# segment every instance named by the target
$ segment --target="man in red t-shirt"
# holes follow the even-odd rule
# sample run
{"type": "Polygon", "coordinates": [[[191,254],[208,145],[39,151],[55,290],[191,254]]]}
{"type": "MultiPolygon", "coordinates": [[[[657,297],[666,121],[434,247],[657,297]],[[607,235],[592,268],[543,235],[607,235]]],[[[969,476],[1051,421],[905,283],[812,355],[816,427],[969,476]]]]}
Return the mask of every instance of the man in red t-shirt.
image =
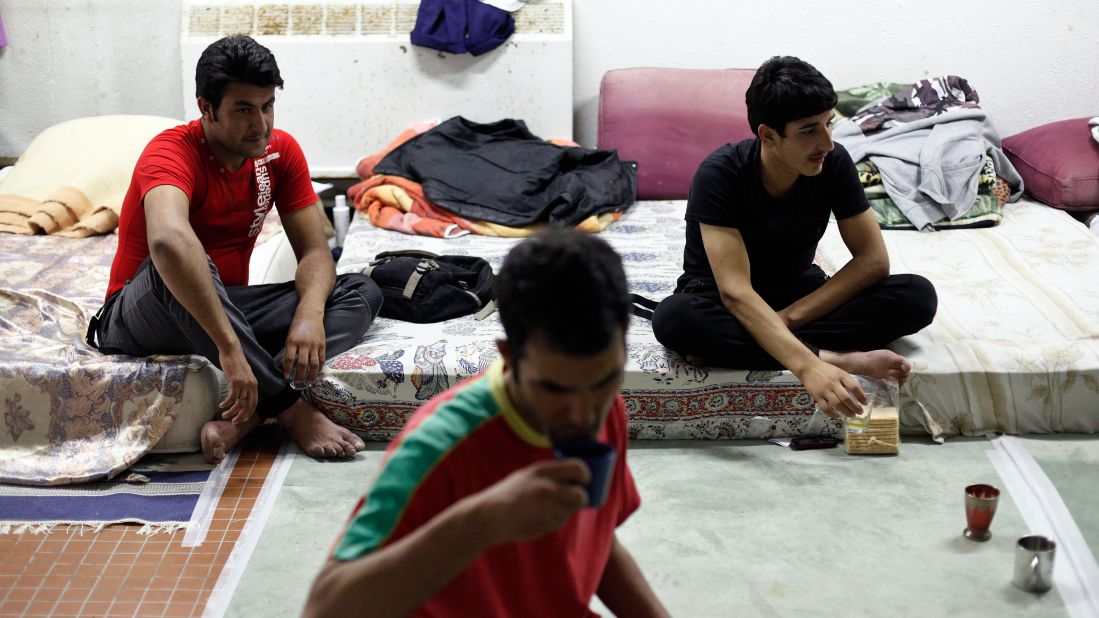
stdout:
{"type": "Polygon", "coordinates": [[[570,231],[551,231],[518,244],[508,255],[497,279],[497,303],[506,338],[497,342],[501,359],[488,371],[437,396],[420,409],[390,447],[374,483],[355,510],[330,559],[315,582],[305,609],[306,616],[558,617],[594,616],[588,605],[595,593],[616,616],[644,617],[668,615],[614,531],[641,503],[626,461],[628,434],[624,403],[619,393],[623,377],[630,304],[621,260],[604,240],[570,231]],[[606,501],[591,509],[583,485],[591,480],[592,468],[577,458],[555,459],[553,445],[591,437],[616,448],[606,501]]]}
{"type": "Polygon", "coordinates": [[[354,346],[376,316],[381,304],[380,289],[364,275],[336,275],[304,155],[291,135],[273,128],[275,89],[284,85],[273,54],[248,36],[230,36],[214,42],[201,54],[195,75],[201,118],[163,132],[152,140],[139,158],[120,215],[119,240],[105,303],[89,325],[88,342],[105,353],[145,356],[157,354],[198,354],[206,357],[224,372],[230,393],[219,405],[221,413],[202,428],[201,444],[208,461],[217,462],[262,419],[275,417],[302,450],[315,457],[350,456],[366,446],[353,433],[336,425],[297,392],[312,383],[325,360],[354,346]],[[295,281],[282,284],[247,286],[248,266],[256,238],[271,207],[276,207],[298,261],[295,281]]]}

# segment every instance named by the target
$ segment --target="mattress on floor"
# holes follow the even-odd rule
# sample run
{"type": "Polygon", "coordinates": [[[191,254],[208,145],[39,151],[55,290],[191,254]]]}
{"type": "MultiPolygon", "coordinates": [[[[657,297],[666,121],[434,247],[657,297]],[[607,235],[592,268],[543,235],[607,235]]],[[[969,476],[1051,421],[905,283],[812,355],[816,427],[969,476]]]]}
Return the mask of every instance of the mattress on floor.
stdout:
{"type": "MultiPolygon", "coordinates": [[[[157,356],[146,358],[103,355],[83,342],[88,320],[102,304],[118,239],[114,234],[78,239],[0,234],[0,477],[0,482],[31,484],[59,484],[104,479],[121,471],[147,452],[186,452],[200,449],[199,431],[216,410],[222,378],[219,371],[202,356],[157,356]]],[[[262,260],[277,261],[266,248],[286,237],[275,215],[265,225],[253,255],[252,272],[270,275],[262,260]]]]}
{"type": "Polygon", "coordinates": [[[83,342],[87,322],[102,302],[118,237],[111,235],[78,239],[0,234],[0,371],[0,404],[4,411],[0,432],[0,481],[25,484],[60,484],[104,479],[117,474],[160,443],[166,451],[192,449],[197,443],[198,429],[186,422],[188,410],[205,410],[208,417],[218,384],[209,363],[198,357],[166,357],[150,359],[103,355],[83,342]]]}
{"type": "MultiPolygon", "coordinates": [[[[933,281],[938,293],[939,311],[931,326],[894,344],[892,348],[911,359],[914,369],[902,393],[901,423],[906,432],[925,432],[939,438],[954,435],[981,435],[987,432],[1035,433],[1099,431],[1099,239],[1066,213],[1026,199],[1004,207],[1004,223],[994,228],[923,233],[912,231],[885,231],[884,236],[894,273],[917,273],[933,281]]],[[[818,259],[826,269],[835,270],[851,259],[833,221],[818,249],[818,259]]]]}
{"type": "MultiPolygon", "coordinates": [[[[726,370],[692,366],[657,342],[648,321],[634,317],[627,335],[628,359],[622,392],[626,403],[631,437],[643,439],[710,439],[763,438],[811,433],[835,433],[840,427],[821,415],[813,416],[815,407],[810,396],[790,372],[726,370]]],[[[308,396],[333,419],[372,440],[387,440],[395,436],[415,409],[431,397],[486,368],[497,356],[494,340],[503,334],[496,313],[481,322],[469,316],[426,326],[379,318],[358,346],[330,360],[308,396]]],[[[623,255],[631,291],[655,299],[670,295],[681,272],[685,201],[638,202],[618,221],[599,234],[623,255]]],[[[474,255],[486,258],[497,271],[505,254],[518,240],[472,235],[449,239],[414,236],[376,228],[358,215],[352,222],[337,269],[339,273],[360,272],[379,251],[418,249],[444,254],[474,255]]]]}

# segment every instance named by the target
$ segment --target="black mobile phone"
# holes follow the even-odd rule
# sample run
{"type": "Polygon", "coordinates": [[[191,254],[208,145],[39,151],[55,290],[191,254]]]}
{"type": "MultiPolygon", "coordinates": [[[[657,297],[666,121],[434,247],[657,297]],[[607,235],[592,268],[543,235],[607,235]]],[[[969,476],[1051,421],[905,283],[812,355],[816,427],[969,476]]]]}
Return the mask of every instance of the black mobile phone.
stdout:
{"type": "Polygon", "coordinates": [[[799,450],[818,449],[833,448],[837,447],[838,443],[835,437],[827,435],[820,435],[816,436],[802,436],[793,438],[789,445],[792,450],[799,450]]]}

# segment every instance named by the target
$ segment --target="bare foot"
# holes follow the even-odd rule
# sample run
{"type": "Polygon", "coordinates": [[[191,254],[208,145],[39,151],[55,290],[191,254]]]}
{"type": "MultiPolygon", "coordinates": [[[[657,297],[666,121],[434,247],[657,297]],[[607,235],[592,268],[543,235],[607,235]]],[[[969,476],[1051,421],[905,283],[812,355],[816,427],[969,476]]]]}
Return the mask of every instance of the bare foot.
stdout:
{"type": "Polygon", "coordinates": [[[248,420],[238,424],[222,420],[211,420],[204,425],[200,433],[200,437],[203,454],[208,462],[212,464],[219,464],[228,452],[245,436],[260,423],[258,414],[253,414],[248,420]]]}
{"type": "Polygon", "coordinates": [[[365,448],[365,443],[349,430],[336,424],[315,407],[303,399],[299,400],[277,416],[278,422],[302,451],[315,458],[338,457],[350,457],[365,448]]]}
{"type": "Polygon", "coordinates": [[[852,352],[838,353],[821,350],[821,359],[842,369],[851,374],[860,375],[880,379],[892,378],[903,384],[911,369],[911,363],[903,357],[889,350],[881,349],[865,352],[852,352]]]}

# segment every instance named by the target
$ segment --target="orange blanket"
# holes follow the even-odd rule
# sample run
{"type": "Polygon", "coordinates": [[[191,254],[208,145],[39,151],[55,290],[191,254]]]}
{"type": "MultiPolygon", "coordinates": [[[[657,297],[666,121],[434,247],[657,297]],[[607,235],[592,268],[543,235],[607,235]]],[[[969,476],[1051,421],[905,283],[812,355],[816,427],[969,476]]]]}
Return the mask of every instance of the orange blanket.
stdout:
{"type": "Polygon", "coordinates": [[[118,214],[109,206],[94,206],[86,194],[76,187],[66,186],[60,188],[44,200],[40,201],[18,195],[0,194],[0,232],[32,235],[37,234],[49,234],[77,238],[109,233],[118,226],[118,214]]]}
{"type": "MultiPolygon", "coordinates": [[[[356,208],[369,217],[372,223],[377,227],[413,234],[445,238],[453,238],[472,233],[488,236],[516,238],[530,236],[545,228],[546,223],[522,227],[511,227],[483,221],[466,219],[433,204],[424,196],[422,185],[400,177],[376,174],[356,187],[362,188],[355,202],[356,208]]],[[[575,227],[578,231],[596,234],[621,217],[621,212],[616,211],[588,217],[575,227]]]]}

